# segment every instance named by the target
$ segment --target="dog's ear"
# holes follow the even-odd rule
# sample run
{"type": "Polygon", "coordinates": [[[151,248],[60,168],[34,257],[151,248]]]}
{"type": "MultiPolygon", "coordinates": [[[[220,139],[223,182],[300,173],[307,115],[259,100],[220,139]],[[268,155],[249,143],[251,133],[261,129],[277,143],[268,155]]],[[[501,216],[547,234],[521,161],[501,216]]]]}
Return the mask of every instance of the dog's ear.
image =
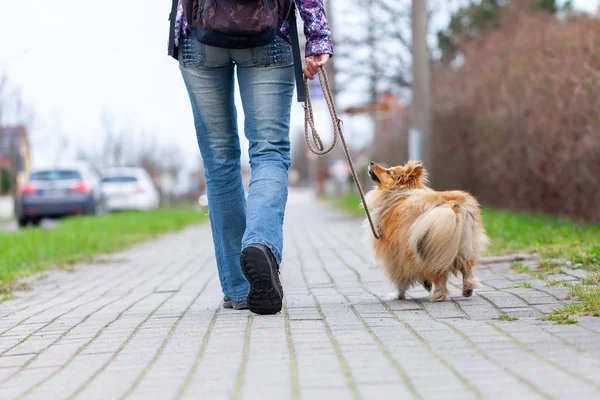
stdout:
{"type": "Polygon", "coordinates": [[[414,161],[410,160],[405,166],[405,176],[404,178],[407,184],[413,184],[424,183],[426,180],[426,172],[423,165],[420,161],[414,161]]]}

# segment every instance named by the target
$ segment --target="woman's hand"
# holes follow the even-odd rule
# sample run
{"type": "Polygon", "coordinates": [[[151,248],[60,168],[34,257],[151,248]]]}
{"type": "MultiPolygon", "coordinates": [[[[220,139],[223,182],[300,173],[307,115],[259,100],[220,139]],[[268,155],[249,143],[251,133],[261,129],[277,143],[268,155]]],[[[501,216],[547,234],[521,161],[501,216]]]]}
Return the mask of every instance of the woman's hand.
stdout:
{"type": "Polygon", "coordinates": [[[305,62],[305,66],[303,70],[304,73],[308,79],[313,80],[318,71],[318,67],[324,67],[331,56],[328,54],[321,54],[319,55],[315,55],[306,57],[305,62]]]}

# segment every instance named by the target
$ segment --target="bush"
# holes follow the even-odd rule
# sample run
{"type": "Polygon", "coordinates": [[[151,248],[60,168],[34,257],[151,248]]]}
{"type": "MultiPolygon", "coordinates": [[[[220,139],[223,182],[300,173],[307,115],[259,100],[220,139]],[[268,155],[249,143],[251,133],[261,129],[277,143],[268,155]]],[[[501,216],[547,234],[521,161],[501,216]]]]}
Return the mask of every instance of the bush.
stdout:
{"type": "Polygon", "coordinates": [[[600,111],[600,54],[597,50],[600,43],[600,22],[589,16],[577,16],[561,21],[550,15],[510,5],[501,15],[498,29],[466,44],[463,48],[465,63],[460,67],[441,66],[435,70],[433,83],[434,131],[437,164],[433,166],[435,185],[440,188],[463,188],[476,194],[482,202],[500,207],[528,211],[539,211],[598,222],[600,218],[600,111]]]}
{"type": "Polygon", "coordinates": [[[11,180],[9,171],[5,169],[1,168],[0,169],[0,195],[4,195],[8,193],[10,190],[12,185],[11,184],[11,180]]]}

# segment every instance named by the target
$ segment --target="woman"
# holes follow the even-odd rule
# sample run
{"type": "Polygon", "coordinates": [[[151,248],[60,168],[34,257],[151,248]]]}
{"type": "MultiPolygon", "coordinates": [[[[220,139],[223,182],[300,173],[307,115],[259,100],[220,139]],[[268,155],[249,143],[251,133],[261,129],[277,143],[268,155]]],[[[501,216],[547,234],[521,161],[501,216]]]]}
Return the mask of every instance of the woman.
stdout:
{"type": "MultiPolygon", "coordinates": [[[[282,257],[284,212],[287,199],[288,171],[291,162],[289,132],[291,106],[294,89],[294,76],[292,50],[287,32],[287,23],[282,24],[275,39],[265,46],[245,49],[229,49],[205,45],[196,39],[193,28],[188,28],[182,0],[173,1],[169,54],[179,60],[181,71],[191,102],[198,142],[203,159],[207,186],[210,219],[217,265],[224,298],[224,308],[247,309],[259,314],[278,313],[282,307],[283,292],[279,277],[279,267],[282,257]],[[249,156],[252,171],[247,201],[242,184],[236,107],[234,101],[234,73],[236,73],[245,116],[244,132],[249,142],[249,156]]],[[[296,5],[303,20],[307,41],[304,74],[312,80],[319,66],[324,66],[333,52],[330,30],[326,18],[323,0],[295,0],[296,5]]]]}

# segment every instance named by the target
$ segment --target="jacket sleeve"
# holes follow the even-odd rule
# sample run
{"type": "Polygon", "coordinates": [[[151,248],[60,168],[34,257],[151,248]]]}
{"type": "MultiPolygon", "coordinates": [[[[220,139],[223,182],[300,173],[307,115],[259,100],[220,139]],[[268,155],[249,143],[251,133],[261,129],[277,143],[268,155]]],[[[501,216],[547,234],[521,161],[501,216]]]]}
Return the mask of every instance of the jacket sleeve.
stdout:
{"type": "Polygon", "coordinates": [[[307,40],[306,47],[306,56],[322,54],[329,54],[333,55],[333,48],[330,29],[325,12],[323,0],[296,0],[296,4],[298,8],[301,17],[304,23],[304,32],[307,40]]]}

